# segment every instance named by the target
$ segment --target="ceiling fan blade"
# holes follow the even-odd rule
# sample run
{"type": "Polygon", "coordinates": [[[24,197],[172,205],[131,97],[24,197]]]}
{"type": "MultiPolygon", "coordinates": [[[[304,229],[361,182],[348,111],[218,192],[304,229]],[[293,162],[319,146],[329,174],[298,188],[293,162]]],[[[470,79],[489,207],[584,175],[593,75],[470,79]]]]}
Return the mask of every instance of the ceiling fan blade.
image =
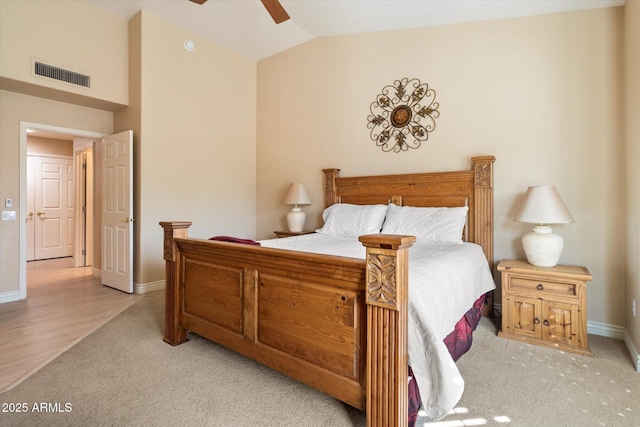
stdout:
{"type": "Polygon", "coordinates": [[[190,1],[200,5],[204,4],[207,0],[190,0],[190,1]]]}
{"type": "Polygon", "coordinates": [[[291,18],[289,16],[278,0],[261,0],[261,1],[275,22],[277,24],[278,24],[287,20],[291,18]]]}

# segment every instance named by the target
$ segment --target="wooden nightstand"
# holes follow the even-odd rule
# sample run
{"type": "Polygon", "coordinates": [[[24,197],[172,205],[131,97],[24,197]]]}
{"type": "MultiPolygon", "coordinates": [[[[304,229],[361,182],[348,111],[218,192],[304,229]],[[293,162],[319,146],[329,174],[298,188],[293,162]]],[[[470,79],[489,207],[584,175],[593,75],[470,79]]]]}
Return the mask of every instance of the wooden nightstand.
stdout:
{"type": "Polygon", "coordinates": [[[502,272],[502,329],[497,335],[507,338],[591,356],[592,354],[588,347],[587,336],[586,284],[593,278],[588,270],[582,266],[559,265],[552,267],[537,267],[520,260],[502,260],[496,269],[502,272]]]}
{"type": "Polygon", "coordinates": [[[313,230],[303,230],[299,232],[287,231],[274,231],[275,235],[276,234],[277,238],[289,237],[302,235],[315,233],[314,232],[313,230]]]}

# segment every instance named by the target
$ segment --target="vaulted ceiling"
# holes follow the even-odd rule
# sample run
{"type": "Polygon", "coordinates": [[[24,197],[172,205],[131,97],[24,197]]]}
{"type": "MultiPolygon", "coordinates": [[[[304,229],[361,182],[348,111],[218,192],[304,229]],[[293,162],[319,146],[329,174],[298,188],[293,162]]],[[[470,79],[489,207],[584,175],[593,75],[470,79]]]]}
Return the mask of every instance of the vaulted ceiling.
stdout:
{"type": "Polygon", "coordinates": [[[510,18],[625,5],[625,0],[371,0],[280,0],[281,4],[291,18],[279,24],[275,23],[260,0],[209,0],[200,5],[188,0],[86,0],[98,7],[129,19],[141,9],[145,9],[175,24],[186,28],[229,49],[255,60],[260,60],[315,38],[329,36],[423,27],[468,22],[510,18]]]}

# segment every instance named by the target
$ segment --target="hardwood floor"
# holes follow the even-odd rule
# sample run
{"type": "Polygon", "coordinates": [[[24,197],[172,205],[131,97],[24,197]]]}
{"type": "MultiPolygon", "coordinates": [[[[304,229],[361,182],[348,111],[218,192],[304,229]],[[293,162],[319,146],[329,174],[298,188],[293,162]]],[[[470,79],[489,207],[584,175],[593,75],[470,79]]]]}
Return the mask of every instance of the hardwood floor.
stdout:
{"type": "Polygon", "coordinates": [[[131,305],[143,295],[127,294],[102,285],[99,278],[92,277],[91,267],[77,268],[72,267],[72,258],[27,262],[27,299],[8,303],[0,304],[0,392],[6,391],[16,385],[70,347],[131,305]]]}

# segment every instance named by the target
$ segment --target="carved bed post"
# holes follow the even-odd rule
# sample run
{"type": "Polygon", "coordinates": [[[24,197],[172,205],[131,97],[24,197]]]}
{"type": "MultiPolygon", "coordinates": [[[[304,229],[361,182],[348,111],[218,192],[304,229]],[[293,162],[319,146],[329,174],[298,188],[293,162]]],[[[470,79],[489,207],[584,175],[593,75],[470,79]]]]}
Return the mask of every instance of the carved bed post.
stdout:
{"type": "MultiPolygon", "coordinates": [[[[493,233],[493,163],[496,161],[494,156],[472,157],[474,176],[474,203],[476,204],[474,229],[476,234],[473,241],[483,247],[487,259],[490,267],[493,273],[494,240],[493,233]]],[[[494,292],[490,292],[482,311],[482,316],[493,317],[494,292]]]]}
{"type": "Polygon", "coordinates": [[[330,206],[339,202],[336,192],[336,179],[339,175],[340,169],[332,168],[330,169],[323,169],[324,175],[325,195],[324,199],[325,203],[325,208],[330,206]]]}
{"type": "Polygon", "coordinates": [[[408,250],[416,239],[412,236],[390,235],[363,235],[359,239],[366,248],[366,283],[367,327],[366,401],[367,423],[368,427],[407,426],[408,422],[408,352],[407,348],[408,308],[408,250]]]}
{"type": "Polygon", "coordinates": [[[188,341],[186,329],[180,326],[179,319],[182,302],[182,298],[179,280],[179,254],[174,238],[188,238],[188,229],[192,223],[183,221],[174,221],[172,222],[159,222],[164,230],[164,258],[166,262],[165,273],[165,332],[164,341],[175,346],[188,341]]]}

